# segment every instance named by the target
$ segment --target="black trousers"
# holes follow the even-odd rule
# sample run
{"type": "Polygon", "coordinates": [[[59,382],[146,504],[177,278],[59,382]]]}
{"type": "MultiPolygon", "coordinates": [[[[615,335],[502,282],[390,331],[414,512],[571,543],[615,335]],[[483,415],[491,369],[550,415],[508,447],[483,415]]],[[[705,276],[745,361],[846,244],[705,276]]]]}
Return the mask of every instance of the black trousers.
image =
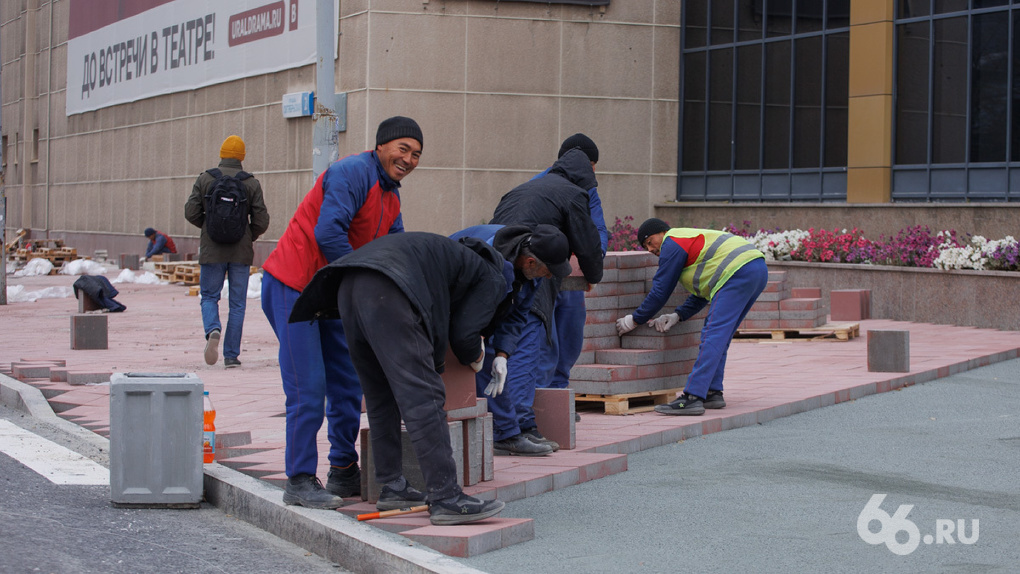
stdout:
{"type": "Polygon", "coordinates": [[[338,307],[343,321],[351,357],[360,380],[366,402],[377,481],[381,484],[397,479],[402,473],[401,423],[403,419],[424,476],[430,502],[460,495],[445,409],[445,387],[433,364],[433,345],[418,313],[399,287],[382,273],[363,268],[346,271],[338,292],[338,307]]]}

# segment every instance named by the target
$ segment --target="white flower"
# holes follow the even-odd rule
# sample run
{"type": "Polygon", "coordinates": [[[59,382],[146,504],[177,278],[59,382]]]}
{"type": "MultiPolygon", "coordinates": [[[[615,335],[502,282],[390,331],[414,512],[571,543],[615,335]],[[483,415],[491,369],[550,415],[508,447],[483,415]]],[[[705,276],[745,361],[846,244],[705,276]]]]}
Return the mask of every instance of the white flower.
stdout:
{"type": "Polygon", "coordinates": [[[756,248],[764,254],[767,261],[781,260],[790,258],[790,253],[801,245],[802,241],[811,235],[806,231],[800,230],[792,230],[774,233],[761,230],[748,240],[754,244],[756,248]]]}

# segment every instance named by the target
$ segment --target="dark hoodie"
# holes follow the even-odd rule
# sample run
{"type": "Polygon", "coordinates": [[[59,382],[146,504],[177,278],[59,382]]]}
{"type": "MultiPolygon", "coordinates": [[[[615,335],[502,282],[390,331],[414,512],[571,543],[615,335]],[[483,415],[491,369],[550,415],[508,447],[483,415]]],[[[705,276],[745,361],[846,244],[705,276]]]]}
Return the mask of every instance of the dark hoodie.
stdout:
{"type": "Polygon", "coordinates": [[[578,148],[567,152],[552,166],[546,176],[523,183],[504,195],[495,209],[491,224],[521,224],[533,229],[536,224],[550,224],[561,230],[568,240],[572,254],[576,256],[581,270],[588,283],[595,284],[601,280],[603,269],[601,241],[597,228],[591,217],[587,190],[597,186],[595,175],[587,155],[578,148]]]}
{"type": "MultiPolygon", "coordinates": [[[[481,353],[481,335],[491,324],[498,305],[506,297],[507,285],[502,271],[504,259],[494,248],[479,240],[470,237],[457,242],[443,236],[421,232],[408,232],[382,236],[319,270],[295,302],[289,322],[338,318],[337,296],[345,271],[351,268],[371,269],[386,275],[398,286],[420,315],[422,324],[433,344],[435,369],[440,373],[444,372],[447,341],[458,360],[465,365],[475,361],[481,353]]],[[[371,304],[371,294],[364,294],[364,304],[371,304]]]]}
{"type": "MultiPolygon", "coordinates": [[[[576,258],[587,283],[596,284],[601,280],[603,272],[603,256],[599,232],[591,217],[588,190],[598,185],[588,156],[579,149],[573,149],[564,154],[550,169],[545,176],[521,184],[503,196],[496,208],[491,223],[510,224],[521,224],[532,228],[538,224],[550,224],[561,230],[567,238],[572,253],[576,258]]],[[[544,280],[530,310],[546,324],[547,337],[551,337],[550,323],[556,295],[559,290],[560,281],[556,279],[544,280]]]]}

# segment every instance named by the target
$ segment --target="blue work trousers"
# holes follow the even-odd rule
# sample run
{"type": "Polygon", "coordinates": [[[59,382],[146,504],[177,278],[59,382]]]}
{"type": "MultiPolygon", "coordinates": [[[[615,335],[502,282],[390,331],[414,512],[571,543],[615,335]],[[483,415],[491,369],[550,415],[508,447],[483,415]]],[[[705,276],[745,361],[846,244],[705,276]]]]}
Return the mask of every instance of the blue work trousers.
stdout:
{"type": "Polygon", "coordinates": [[[249,264],[235,263],[200,264],[200,286],[202,319],[206,336],[214,330],[220,330],[223,335],[223,358],[235,358],[239,356],[246,305],[250,268],[249,264]],[[218,307],[225,277],[229,285],[228,297],[229,311],[226,331],[222,329],[218,311],[218,307]]]}
{"type": "Polygon", "coordinates": [[[521,333],[517,348],[508,361],[508,376],[504,390],[514,404],[519,428],[523,431],[536,428],[534,409],[535,389],[551,378],[551,373],[555,367],[556,353],[556,341],[554,337],[550,343],[544,323],[535,313],[529,313],[527,321],[521,333]]]}
{"type": "Polygon", "coordinates": [[[554,319],[557,344],[556,366],[551,378],[544,387],[561,389],[569,386],[570,371],[576,362],[581,352],[584,340],[584,329],[586,317],[585,298],[585,291],[563,291],[558,294],[555,304],[554,319]]]}
{"type": "Polygon", "coordinates": [[[330,447],[328,458],[330,465],[345,467],[359,459],[354,445],[360,429],[362,390],[349,354],[343,326],[340,320],[318,320],[311,322],[288,323],[289,316],[299,293],[265,272],[262,287],[262,307],[280,343],[279,362],[286,401],[286,430],[285,471],[288,477],[304,474],[315,475],[318,463],[317,435],[325,416],[330,447]]]}
{"type": "MultiPolygon", "coordinates": [[[[491,371],[495,356],[495,350],[487,343],[485,351],[485,359],[482,369],[475,375],[477,396],[486,398],[489,412],[493,413],[493,440],[500,441],[520,434],[521,430],[517,420],[517,412],[509,388],[509,380],[505,382],[503,391],[494,397],[490,397],[484,394],[485,389],[491,381],[491,371]]],[[[511,357],[508,361],[508,378],[511,371],[511,357]]]]}
{"type": "Polygon", "coordinates": [[[722,391],[724,372],[728,349],[731,341],[739,326],[760,294],[766,286],[768,279],[768,270],[764,259],[757,259],[749,262],[736,271],[714,295],[709,312],[702,330],[698,356],[686,383],[685,392],[704,399],[709,391],[722,391]]]}

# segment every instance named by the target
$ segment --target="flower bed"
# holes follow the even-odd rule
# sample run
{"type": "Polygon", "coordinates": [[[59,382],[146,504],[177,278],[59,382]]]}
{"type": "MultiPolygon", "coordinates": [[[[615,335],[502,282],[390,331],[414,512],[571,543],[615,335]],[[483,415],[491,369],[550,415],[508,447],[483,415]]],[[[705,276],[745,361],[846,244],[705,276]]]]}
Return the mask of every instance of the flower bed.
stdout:
{"type": "MultiPolygon", "coordinates": [[[[954,231],[934,233],[924,226],[907,227],[891,238],[868,239],[858,230],[750,230],[750,223],[745,221],[741,227],[727,225],[725,230],[748,238],[765,254],[771,268],[787,271],[787,281],[796,287],[818,287],[825,294],[837,289],[871,289],[871,318],[1020,330],[1020,313],[1016,312],[1020,283],[1020,245],[1011,235],[999,240],[989,240],[980,236],[961,236],[954,231]]],[[[636,233],[629,217],[612,225],[610,244],[620,250],[641,250],[636,244],[636,233]]]]}
{"type": "Polygon", "coordinates": [[[978,235],[962,236],[952,229],[933,234],[927,226],[913,226],[902,230],[894,237],[881,236],[878,240],[867,239],[858,228],[828,231],[823,229],[793,230],[786,231],[761,229],[755,232],[750,232],[750,222],[745,221],[741,227],[730,224],[724,230],[747,238],[772,261],[781,260],[832,263],[848,263],[901,266],[952,270],[956,269],[1020,271],[1020,245],[1014,237],[1008,236],[1000,240],[990,240],[978,235]]]}

